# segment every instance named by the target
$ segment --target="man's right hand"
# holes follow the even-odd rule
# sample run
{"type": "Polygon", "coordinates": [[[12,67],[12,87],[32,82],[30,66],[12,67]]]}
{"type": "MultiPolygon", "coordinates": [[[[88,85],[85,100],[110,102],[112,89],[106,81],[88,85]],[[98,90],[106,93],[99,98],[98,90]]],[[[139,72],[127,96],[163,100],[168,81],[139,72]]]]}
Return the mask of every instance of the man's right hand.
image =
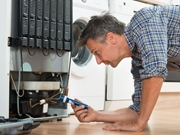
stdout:
{"type": "MultiPolygon", "coordinates": [[[[84,106],[76,106],[72,103],[71,102],[71,106],[74,111],[75,115],[80,122],[92,122],[96,121],[97,113],[94,109],[89,106],[88,105],[88,109],[84,109],[84,106]]],[[[77,99],[75,99],[76,101],[80,102],[82,102],[77,99]]]]}
{"type": "MultiPolygon", "coordinates": [[[[71,106],[74,111],[75,115],[80,122],[108,122],[115,123],[113,122],[127,123],[136,121],[139,115],[138,114],[138,113],[133,110],[129,108],[122,108],[117,110],[111,111],[99,111],[95,110],[89,106],[88,109],[84,109],[84,106],[75,106],[72,102],[71,106]]],[[[76,101],[80,102],[82,102],[77,99],[75,99],[76,101]]]]}

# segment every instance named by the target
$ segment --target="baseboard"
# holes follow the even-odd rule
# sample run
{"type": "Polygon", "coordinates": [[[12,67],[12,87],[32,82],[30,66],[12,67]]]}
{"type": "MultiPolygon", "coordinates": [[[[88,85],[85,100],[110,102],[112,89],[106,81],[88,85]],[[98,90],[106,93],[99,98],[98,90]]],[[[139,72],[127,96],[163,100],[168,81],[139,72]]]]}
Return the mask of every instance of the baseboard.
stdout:
{"type": "MultiPolygon", "coordinates": [[[[157,102],[154,109],[159,109],[174,108],[180,108],[180,92],[161,92],[160,94],[157,102]]],[[[114,101],[110,100],[112,101],[105,101],[105,110],[108,111],[116,110],[122,108],[127,107],[132,104],[132,101],[130,100],[118,100],[114,101]]]]}
{"type": "Polygon", "coordinates": [[[117,110],[118,109],[127,107],[132,104],[132,101],[130,100],[112,100],[114,101],[110,100],[112,101],[105,101],[105,110],[108,111],[117,110]]]}

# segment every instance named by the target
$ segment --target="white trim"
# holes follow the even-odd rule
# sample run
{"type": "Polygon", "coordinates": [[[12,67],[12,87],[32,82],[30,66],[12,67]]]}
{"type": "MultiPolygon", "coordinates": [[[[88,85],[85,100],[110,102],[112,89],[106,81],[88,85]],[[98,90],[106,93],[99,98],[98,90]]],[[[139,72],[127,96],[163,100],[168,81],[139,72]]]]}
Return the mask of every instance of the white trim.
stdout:
{"type": "Polygon", "coordinates": [[[162,88],[161,87],[161,92],[180,92],[180,82],[164,82],[162,88]]]}

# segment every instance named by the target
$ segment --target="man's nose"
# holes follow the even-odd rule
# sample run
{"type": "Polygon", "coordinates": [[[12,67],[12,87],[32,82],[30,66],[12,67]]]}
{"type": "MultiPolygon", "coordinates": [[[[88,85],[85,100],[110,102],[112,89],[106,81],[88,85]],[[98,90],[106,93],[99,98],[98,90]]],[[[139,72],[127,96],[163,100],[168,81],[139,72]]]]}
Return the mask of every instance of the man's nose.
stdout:
{"type": "Polygon", "coordinates": [[[102,61],[99,57],[95,56],[97,64],[101,64],[102,62],[102,61]]]}

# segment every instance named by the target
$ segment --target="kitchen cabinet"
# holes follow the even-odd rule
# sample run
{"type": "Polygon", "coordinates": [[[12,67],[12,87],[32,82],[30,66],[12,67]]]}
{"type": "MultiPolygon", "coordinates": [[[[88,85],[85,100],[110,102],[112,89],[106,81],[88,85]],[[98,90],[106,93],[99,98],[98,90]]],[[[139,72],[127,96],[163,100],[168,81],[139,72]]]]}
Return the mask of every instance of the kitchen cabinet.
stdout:
{"type": "Polygon", "coordinates": [[[171,4],[176,5],[180,5],[180,0],[135,0],[137,1],[145,3],[147,3],[155,5],[173,5],[171,4]]]}
{"type": "MultiPolygon", "coordinates": [[[[111,100],[130,100],[132,95],[134,91],[134,88],[133,77],[131,73],[131,58],[125,58],[127,59],[123,59],[116,68],[112,68],[111,66],[107,66],[107,94],[106,99],[110,101],[111,100]]],[[[153,5],[131,0],[109,0],[109,12],[118,19],[126,24],[129,23],[130,20],[137,11],[144,7],[151,6],[153,5]]]]}

